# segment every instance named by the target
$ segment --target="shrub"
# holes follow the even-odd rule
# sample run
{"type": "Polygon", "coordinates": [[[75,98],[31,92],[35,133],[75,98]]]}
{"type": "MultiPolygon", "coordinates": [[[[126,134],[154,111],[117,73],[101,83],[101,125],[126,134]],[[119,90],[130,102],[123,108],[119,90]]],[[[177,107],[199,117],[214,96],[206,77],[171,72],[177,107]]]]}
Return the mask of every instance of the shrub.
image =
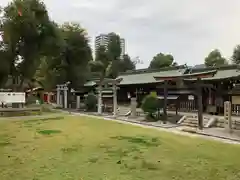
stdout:
{"type": "Polygon", "coordinates": [[[36,104],[36,100],[39,100],[38,97],[34,96],[35,95],[30,95],[30,96],[26,98],[26,104],[29,105],[36,104]]]}
{"type": "Polygon", "coordinates": [[[156,113],[159,107],[157,106],[159,106],[159,102],[157,96],[154,94],[150,94],[146,96],[143,100],[142,105],[141,107],[143,111],[147,114],[147,120],[156,120],[155,115],[154,117],[154,113],[156,113]]]}
{"type": "Polygon", "coordinates": [[[96,111],[97,105],[97,97],[92,93],[88,94],[88,95],[85,100],[85,106],[87,111],[96,111]]]}

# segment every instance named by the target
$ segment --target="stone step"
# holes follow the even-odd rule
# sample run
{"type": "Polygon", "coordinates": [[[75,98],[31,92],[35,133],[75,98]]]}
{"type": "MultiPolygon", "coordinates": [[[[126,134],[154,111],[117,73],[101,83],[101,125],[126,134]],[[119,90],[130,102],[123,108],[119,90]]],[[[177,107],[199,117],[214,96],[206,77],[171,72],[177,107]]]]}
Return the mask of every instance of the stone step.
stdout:
{"type": "MultiPolygon", "coordinates": [[[[185,120],[180,124],[184,126],[194,127],[198,127],[198,117],[196,116],[187,116],[185,120]]],[[[210,118],[206,118],[208,117],[204,118],[203,117],[203,122],[204,128],[208,122],[209,122],[210,118]]]]}
{"type": "Polygon", "coordinates": [[[121,115],[125,115],[129,113],[130,109],[131,108],[124,108],[120,107],[118,110],[118,114],[121,115]]]}
{"type": "Polygon", "coordinates": [[[189,124],[185,123],[187,124],[184,123],[180,125],[184,126],[193,127],[198,127],[198,125],[196,124],[189,124]]]}
{"type": "MultiPolygon", "coordinates": [[[[192,118],[188,118],[183,121],[185,122],[194,122],[198,123],[198,119],[192,118]]],[[[203,120],[203,122],[204,124],[208,122],[208,120],[203,120]]]]}

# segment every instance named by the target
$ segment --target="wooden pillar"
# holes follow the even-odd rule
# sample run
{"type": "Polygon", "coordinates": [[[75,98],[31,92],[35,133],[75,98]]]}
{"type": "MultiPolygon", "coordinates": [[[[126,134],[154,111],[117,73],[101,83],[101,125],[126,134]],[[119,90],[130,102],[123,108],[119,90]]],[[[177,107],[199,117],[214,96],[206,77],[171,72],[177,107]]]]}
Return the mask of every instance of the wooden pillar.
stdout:
{"type": "Polygon", "coordinates": [[[80,100],[81,102],[80,98],[82,97],[78,96],[77,95],[76,105],[76,109],[79,110],[80,108],[80,100]]]}
{"type": "Polygon", "coordinates": [[[67,109],[68,107],[68,87],[64,87],[64,108],[67,109]]]}
{"type": "Polygon", "coordinates": [[[101,115],[102,113],[102,85],[101,83],[98,87],[98,114],[101,115]]]}
{"type": "Polygon", "coordinates": [[[176,110],[175,108],[176,112],[176,115],[178,115],[179,103],[179,96],[176,101],[175,106],[176,110]]]}
{"type": "Polygon", "coordinates": [[[164,110],[163,108],[164,114],[164,121],[167,121],[167,98],[168,94],[167,89],[168,81],[165,80],[164,83],[164,110]]]}
{"type": "Polygon", "coordinates": [[[60,97],[61,99],[60,94],[61,91],[59,86],[57,86],[57,99],[56,103],[57,105],[61,105],[61,104],[60,101],[61,103],[60,97]]]}
{"type": "Polygon", "coordinates": [[[198,126],[201,131],[203,128],[203,108],[202,97],[202,93],[201,80],[199,77],[197,80],[197,88],[198,104],[198,126]]]}
{"type": "Polygon", "coordinates": [[[137,103],[136,98],[131,98],[131,116],[132,118],[136,118],[137,114],[136,110],[137,108],[137,103]]]}
{"type": "Polygon", "coordinates": [[[117,85],[115,84],[113,84],[113,115],[115,119],[117,116],[117,111],[118,107],[117,100],[117,85]]]}

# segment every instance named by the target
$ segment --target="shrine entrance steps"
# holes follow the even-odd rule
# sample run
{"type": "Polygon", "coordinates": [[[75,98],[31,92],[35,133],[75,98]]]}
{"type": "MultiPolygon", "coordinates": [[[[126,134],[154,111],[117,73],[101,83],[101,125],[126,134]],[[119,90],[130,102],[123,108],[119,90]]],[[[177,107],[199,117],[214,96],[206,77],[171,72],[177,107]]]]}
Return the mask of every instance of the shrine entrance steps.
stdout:
{"type": "MultiPolygon", "coordinates": [[[[185,115],[184,118],[180,124],[183,126],[196,127],[198,127],[198,116],[196,115],[185,115]]],[[[211,117],[203,117],[203,126],[206,127],[208,126],[209,121],[211,121],[211,117]]]]}

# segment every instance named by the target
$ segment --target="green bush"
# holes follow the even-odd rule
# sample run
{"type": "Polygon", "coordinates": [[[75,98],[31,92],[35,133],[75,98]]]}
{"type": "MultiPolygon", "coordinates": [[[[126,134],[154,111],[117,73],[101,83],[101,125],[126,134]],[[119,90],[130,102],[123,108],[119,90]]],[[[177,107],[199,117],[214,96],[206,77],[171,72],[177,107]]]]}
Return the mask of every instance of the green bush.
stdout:
{"type": "Polygon", "coordinates": [[[30,96],[26,98],[26,104],[28,105],[32,105],[36,104],[37,99],[39,102],[39,104],[43,104],[43,100],[40,98],[34,95],[30,95],[30,96]]]}
{"type": "Polygon", "coordinates": [[[96,111],[97,107],[97,99],[96,95],[95,95],[92,93],[88,94],[88,95],[85,100],[85,106],[87,111],[96,111]]]}
{"type": "Polygon", "coordinates": [[[159,106],[159,102],[157,96],[153,94],[150,94],[146,96],[143,100],[142,105],[141,107],[143,111],[147,114],[147,120],[156,120],[156,116],[155,118],[154,113],[156,113],[159,107],[157,106],[159,106]]]}
{"type": "Polygon", "coordinates": [[[32,95],[30,95],[30,96],[26,98],[26,103],[27,105],[36,104],[36,100],[38,100],[38,98],[36,96],[32,95]]]}

